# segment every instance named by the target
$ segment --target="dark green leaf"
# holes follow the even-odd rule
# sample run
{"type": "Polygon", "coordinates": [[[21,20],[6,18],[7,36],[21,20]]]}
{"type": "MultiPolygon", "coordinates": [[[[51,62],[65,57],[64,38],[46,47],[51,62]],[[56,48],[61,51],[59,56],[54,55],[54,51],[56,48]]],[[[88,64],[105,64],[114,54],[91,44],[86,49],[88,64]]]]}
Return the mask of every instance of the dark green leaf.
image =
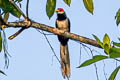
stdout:
{"type": "Polygon", "coordinates": [[[55,11],[56,4],[56,0],[47,0],[46,9],[47,17],[48,15],[49,19],[52,17],[55,11]]]}
{"type": "Polygon", "coordinates": [[[120,47],[120,43],[113,42],[114,45],[120,47]]]}
{"type": "Polygon", "coordinates": [[[21,2],[23,0],[16,0],[17,2],[21,2]]]}
{"type": "Polygon", "coordinates": [[[97,36],[93,35],[93,36],[101,47],[104,48],[103,44],[99,39],[97,36]]]}
{"type": "Polygon", "coordinates": [[[20,18],[21,14],[21,13],[17,11],[18,10],[14,8],[9,12],[16,17],[20,18]]]}
{"type": "Polygon", "coordinates": [[[118,48],[112,47],[114,48],[110,48],[109,54],[110,52],[110,58],[116,58],[120,57],[120,48],[118,48]]]}
{"type": "Polygon", "coordinates": [[[87,10],[92,14],[93,14],[93,8],[94,10],[93,1],[91,0],[83,0],[84,5],[87,10]]]}
{"type": "Polygon", "coordinates": [[[120,8],[116,14],[115,18],[116,20],[116,22],[117,26],[120,22],[120,8]]]}
{"type": "Polygon", "coordinates": [[[2,71],[0,69],[0,73],[2,73],[3,75],[7,75],[2,71]]]}
{"type": "Polygon", "coordinates": [[[78,68],[87,66],[98,61],[108,58],[108,56],[98,55],[97,56],[93,56],[93,59],[90,59],[81,64],[78,68]]]}
{"type": "Polygon", "coordinates": [[[105,44],[104,46],[104,50],[109,56],[109,50],[110,48],[108,44],[105,44]]]}
{"type": "Polygon", "coordinates": [[[2,41],[1,30],[0,33],[0,53],[2,50],[2,41]]]}
{"type": "Polygon", "coordinates": [[[110,40],[108,35],[106,34],[105,33],[103,40],[103,45],[108,44],[109,48],[110,46],[110,40]]]}
{"type": "Polygon", "coordinates": [[[8,1],[10,0],[1,0],[0,9],[1,7],[4,12],[5,13],[9,12],[16,17],[20,18],[21,15],[20,12],[18,12],[16,8],[8,1]]]}
{"type": "Polygon", "coordinates": [[[117,39],[120,41],[120,38],[117,39]]]}
{"type": "Polygon", "coordinates": [[[10,11],[14,8],[11,3],[7,0],[3,0],[2,7],[1,7],[4,12],[6,13],[10,11]]]}
{"type": "Polygon", "coordinates": [[[118,66],[112,73],[109,78],[109,80],[114,80],[120,68],[120,66],[118,66]]]}
{"type": "Polygon", "coordinates": [[[70,6],[71,0],[64,0],[65,3],[69,6],[70,6]]]}

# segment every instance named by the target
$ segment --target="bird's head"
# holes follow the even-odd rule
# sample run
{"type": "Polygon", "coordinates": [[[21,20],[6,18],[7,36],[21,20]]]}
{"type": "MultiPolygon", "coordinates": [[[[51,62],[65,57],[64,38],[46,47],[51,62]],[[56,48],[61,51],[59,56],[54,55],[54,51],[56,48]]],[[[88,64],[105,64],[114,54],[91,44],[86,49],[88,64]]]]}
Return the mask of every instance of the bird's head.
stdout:
{"type": "Polygon", "coordinates": [[[56,13],[59,14],[64,14],[64,10],[62,8],[58,8],[57,10],[56,8],[56,13]]]}
{"type": "Polygon", "coordinates": [[[67,17],[64,10],[62,8],[58,8],[57,10],[56,8],[57,18],[57,19],[62,20],[66,19],[67,17]]]}

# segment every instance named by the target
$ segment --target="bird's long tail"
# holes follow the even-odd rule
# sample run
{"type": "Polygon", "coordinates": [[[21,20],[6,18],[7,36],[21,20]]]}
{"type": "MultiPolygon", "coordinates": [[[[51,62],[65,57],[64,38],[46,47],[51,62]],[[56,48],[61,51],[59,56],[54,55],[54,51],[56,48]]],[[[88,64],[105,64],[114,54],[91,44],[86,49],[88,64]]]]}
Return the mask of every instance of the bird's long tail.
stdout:
{"type": "Polygon", "coordinates": [[[70,61],[69,56],[68,45],[65,45],[61,44],[60,47],[60,55],[61,61],[60,59],[61,65],[61,71],[64,78],[66,77],[69,78],[70,76],[70,61]]]}

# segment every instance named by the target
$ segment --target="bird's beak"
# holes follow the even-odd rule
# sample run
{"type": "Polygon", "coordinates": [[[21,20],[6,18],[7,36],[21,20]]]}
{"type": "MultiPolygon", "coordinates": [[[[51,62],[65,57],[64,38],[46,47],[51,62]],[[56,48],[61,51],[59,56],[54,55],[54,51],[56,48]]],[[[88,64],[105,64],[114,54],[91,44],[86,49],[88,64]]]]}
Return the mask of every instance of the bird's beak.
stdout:
{"type": "Polygon", "coordinates": [[[60,10],[56,9],[55,12],[58,12],[60,10]]]}

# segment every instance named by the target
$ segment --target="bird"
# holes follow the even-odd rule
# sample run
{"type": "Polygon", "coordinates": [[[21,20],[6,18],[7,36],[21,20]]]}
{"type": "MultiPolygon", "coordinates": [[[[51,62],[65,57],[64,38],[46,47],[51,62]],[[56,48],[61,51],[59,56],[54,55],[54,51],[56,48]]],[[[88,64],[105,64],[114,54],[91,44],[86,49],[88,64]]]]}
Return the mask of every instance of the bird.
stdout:
{"type": "MultiPolygon", "coordinates": [[[[63,78],[66,78],[66,76],[69,80],[70,76],[70,62],[69,55],[68,44],[69,38],[66,38],[62,36],[58,35],[58,39],[60,43],[60,58],[61,70],[63,78]]],[[[67,31],[65,32],[70,32],[70,21],[68,17],[67,18],[65,11],[61,8],[57,8],[59,9],[56,9],[57,16],[56,23],[56,28],[60,30],[67,31]]]]}

